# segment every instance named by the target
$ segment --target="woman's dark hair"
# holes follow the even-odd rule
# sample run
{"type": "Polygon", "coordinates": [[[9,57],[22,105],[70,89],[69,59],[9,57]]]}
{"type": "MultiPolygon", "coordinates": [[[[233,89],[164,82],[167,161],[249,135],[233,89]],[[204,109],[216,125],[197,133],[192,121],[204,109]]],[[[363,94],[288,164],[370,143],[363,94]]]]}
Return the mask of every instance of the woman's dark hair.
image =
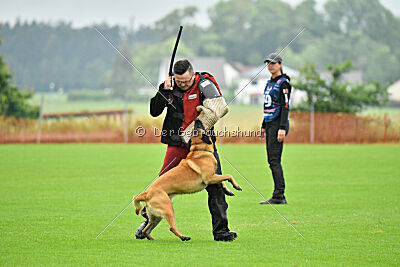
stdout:
{"type": "Polygon", "coordinates": [[[186,59],[182,59],[184,60],[178,60],[174,65],[174,66],[173,70],[174,74],[182,75],[187,71],[189,71],[190,74],[193,74],[193,67],[191,63],[186,59]]]}

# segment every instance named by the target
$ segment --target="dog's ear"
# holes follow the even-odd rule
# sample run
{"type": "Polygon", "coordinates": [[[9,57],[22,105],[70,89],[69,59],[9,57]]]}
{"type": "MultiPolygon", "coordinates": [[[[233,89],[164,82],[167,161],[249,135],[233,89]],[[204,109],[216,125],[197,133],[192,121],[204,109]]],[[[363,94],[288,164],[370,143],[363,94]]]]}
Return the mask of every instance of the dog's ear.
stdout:
{"type": "Polygon", "coordinates": [[[212,144],[212,143],[209,136],[205,134],[202,134],[202,141],[210,145],[212,144]]]}

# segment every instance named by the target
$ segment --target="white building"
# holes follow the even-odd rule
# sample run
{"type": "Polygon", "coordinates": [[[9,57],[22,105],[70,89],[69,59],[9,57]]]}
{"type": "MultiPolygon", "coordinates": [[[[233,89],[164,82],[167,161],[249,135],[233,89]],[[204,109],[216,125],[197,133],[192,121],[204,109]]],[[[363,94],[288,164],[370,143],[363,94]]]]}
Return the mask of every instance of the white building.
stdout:
{"type": "MultiPolygon", "coordinates": [[[[236,97],[235,102],[245,104],[262,104],[264,91],[267,82],[271,76],[266,66],[267,65],[261,65],[241,74],[238,84],[239,85],[235,92],[236,97]]],[[[363,83],[363,75],[361,71],[354,70],[343,74],[340,80],[342,82],[350,82],[358,84],[363,83]]],[[[296,105],[308,99],[305,92],[292,87],[291,98],[291,105],[296,105]]],[[[291,79],[291,83],[299,77],[299,71],[283,65],[282,68],[284,73],[286,73],[291,79]]],[[[330,83],[333,79],[331,73],[328,71],[320,71],[320,77],[330,83]]]]}
{"type": "MultiPolygon", "coordinates": [[[[223,94],[229,88],[235,85],[234,96],[235,94],[234,102],[247,105],[262,105],[264,90],[267,82],[271,76],[265,64],[255,67],[244,66],[237,62],[228,62],[222,57],[193,57],[188,59],[192,64],[195,72],[208,72],[214,76],[220,87],[223,94]]],[[[168,75],[170,58],[163,58],[160,63],[159,71],[158,84],[162,83],[168,75]]],[[[343,75],[341,81],[348,81],[357,83],[361,83],[363,79],[362,72],[353,70],[343,75]]],[[[292,88],[291,97],[291,105],[296,105],[306,100],[306,92],[292,88]]],[[[282,70],[290,77],[292,82],[299,76],[299,71],[283,65],[282,70]]],[[[322,78],[328,81],[333,80],[329,71],[323,71],[320,73],[322,78]]],[[[400,86],[400,80],[397,84],[400,86]]]]}
{"type": "Polygon", "coordinates": [[[390,102],[399,103],[400,103],[400,80],[398,80],[390,86],[388,87],[389,99],[390,102]]]}
{"type": "MultiPolygon", "coordinates": [[[[238,81],[238,87],[235,91],[236,98],[234,102],[248,105],[253,104],[261,105],[263,102],[263,96],[265,87],[267,82],[270,78],[270,74],[265,64],[253,68],[246,72],[242,73],[238,81]]],[[[292,88],[291,99],[291,104],[295,104],[299,103],[305,99],[306,97],[305,93],[294,88],[292,88]]],[[[283,72],[287,74],[292,80],[298,77],[299,73],[298,71],[283,65],[282,66],[283,72]]]]}

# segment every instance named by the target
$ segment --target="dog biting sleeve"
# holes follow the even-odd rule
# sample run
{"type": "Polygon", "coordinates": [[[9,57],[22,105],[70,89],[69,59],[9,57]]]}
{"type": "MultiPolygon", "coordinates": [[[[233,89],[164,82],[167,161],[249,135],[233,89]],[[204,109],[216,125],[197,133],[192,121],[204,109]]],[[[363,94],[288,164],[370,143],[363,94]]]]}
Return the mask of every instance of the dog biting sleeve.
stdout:
{"type": "Polygon", "coordinates": [[[226,115],[229,110],[227,105],[223,97],[216,97],[218,98],[205,99],[202,106],[197,106],[197,110],[201,112],[198,118],[203,124],[206,130],[207,130],[211,129],[212,125],[213,127],[219,119],[226,115]]]}
{"type": "MultiPolygon", "coordinates": [[[[219,95],[219,97],[204,100],[203,105],[199,105],[196,109],[200,112],[198,119],[200,120],[207,131],[211,129],[215,125],[217,121],[228,113],[229,109],[223,97],[219,95]]],[[[182,139],[185,143],[188,143],[192,135],[194,127],[194,121],[183,131],[181,135],[182,139]]]]}

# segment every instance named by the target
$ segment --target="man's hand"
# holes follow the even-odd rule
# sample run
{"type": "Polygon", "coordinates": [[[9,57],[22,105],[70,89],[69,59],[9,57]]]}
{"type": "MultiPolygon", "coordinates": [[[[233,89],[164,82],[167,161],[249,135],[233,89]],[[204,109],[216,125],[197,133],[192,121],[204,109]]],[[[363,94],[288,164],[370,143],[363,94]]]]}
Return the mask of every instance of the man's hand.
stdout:
{"type": "Polygon", "coordinates": [[[265,136],[265,129],[263,128],[261,128],[261,138],[264,138],[265,136]]]}
{"type": "Polygon", "coordinates": [[[173,90],[174,82],[173,76],[171,76],[167,78],[164,82],[164,89],[167,90],[173,90]]]}
{"type": "Polygon", "coordinates": [[[280,142],[284,141],[286,133],[286,130],[280,129],[278,130],[278,134],[277,138],[278,142],[280,142]]]}

